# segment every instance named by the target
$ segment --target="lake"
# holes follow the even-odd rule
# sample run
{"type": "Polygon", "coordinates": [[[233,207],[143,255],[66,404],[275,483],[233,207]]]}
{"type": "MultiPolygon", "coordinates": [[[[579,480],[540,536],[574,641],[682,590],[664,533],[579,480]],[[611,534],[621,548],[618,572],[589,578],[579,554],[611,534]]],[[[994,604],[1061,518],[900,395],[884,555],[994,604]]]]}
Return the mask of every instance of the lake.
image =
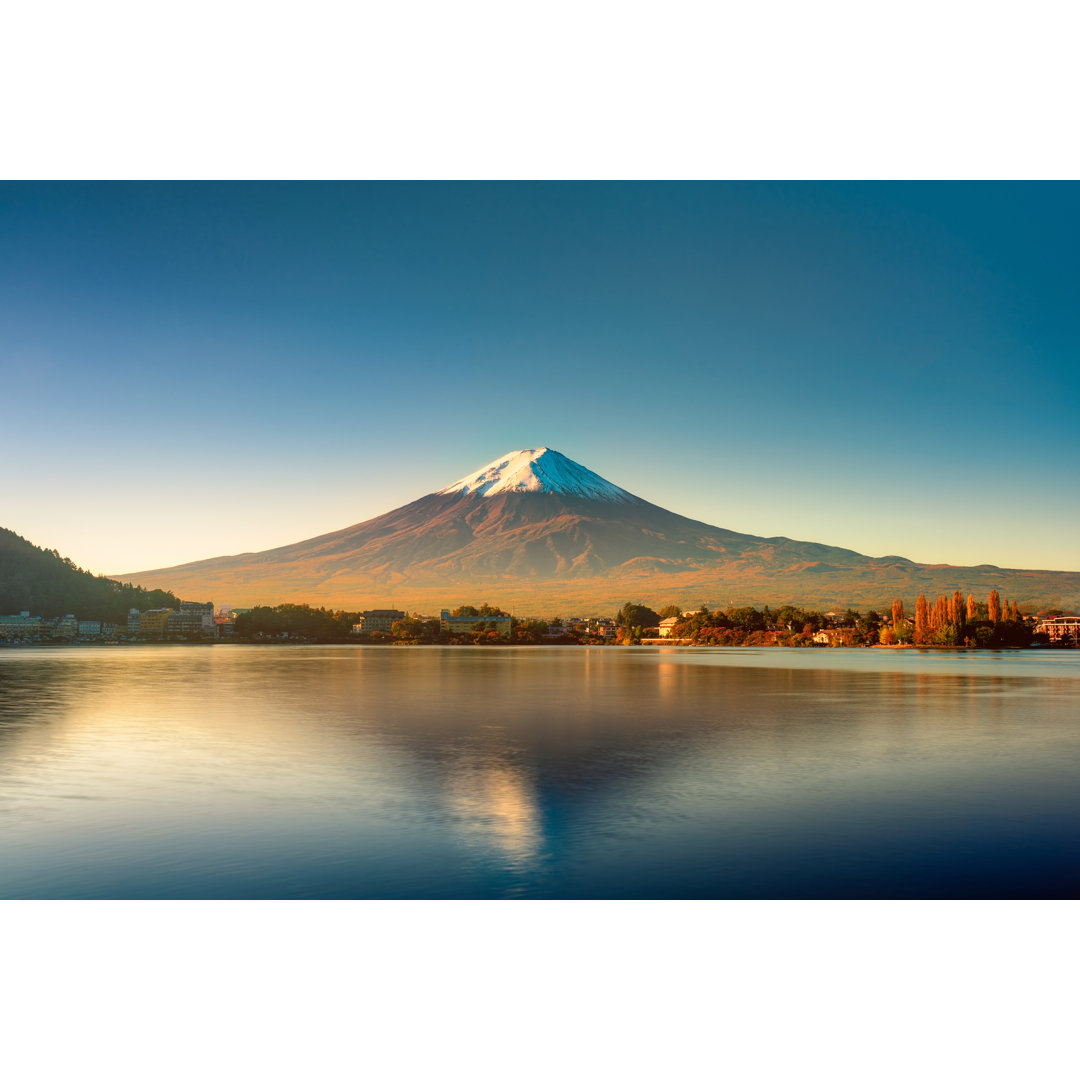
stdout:
{"type": "Polygon", "coordinates": [[[502,648],[218,645],[0,650],[0,898],[1075,898],[1080,888],[1080,653],[576,647],[502,648]]]}

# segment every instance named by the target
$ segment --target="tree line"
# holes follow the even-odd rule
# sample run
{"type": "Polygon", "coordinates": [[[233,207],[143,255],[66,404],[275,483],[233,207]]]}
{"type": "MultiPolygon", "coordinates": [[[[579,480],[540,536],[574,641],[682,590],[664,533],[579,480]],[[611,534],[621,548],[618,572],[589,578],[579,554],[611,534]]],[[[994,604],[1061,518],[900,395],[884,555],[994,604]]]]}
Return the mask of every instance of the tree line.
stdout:
{"type": "Polygon", "coordinates": [[[664,618],[674,615],[677,619],[670,636],[695,644],[726,645],[764,645],[809,646],[820,631],[829,630],[829,643],[848,646],[905,645],[994,648],[1028,646],[1038,639],[1034,632],[1035,620],[1024,617],[1015,601],[1004,600],[994,588],[985,603],[977,602],[971,593],[965,600],[960,591],[938,597],[931,603],[923,593],[918,596],[913,615],[909,618],[902,598],[894,599],[888,614],[872,610],[863,613],[850,608],[838,617],[789,605],[774,608],[735,607],[713,612],[704,607],[693,613],[680,613],[676,607],[657,612],[639,605],[626,604],[618,617],[621,643],[631,643],[644,637],[664,618]]]}
{"type": "Polygon", "coordinates": [[[976,601],[970,592],[965,601],[959,589],[950,595],[940,595],[931,604],[923,593],[917,599],[913,617],[907,617],[902,599],[894,599],[890,614],[890,625],[882,627],[881,644],[909,644],[925,646],[1005,647],[1031,645],[1034,639],[1034,625],[1020,612],[1017,602],[1002,599],[996,589],[991,589],[985,604],[976,601]]]}
{"type": "MultiPolygon", "coordinates": [[[[454,616],[475,616],[475,622],[452,630],[444,630],[440,619],[408,616],[393,623],[390,631],[374,631],[363,635],[361,641],[374,644],[459,644],[477,645],[599,642],[600,639],[584,639],[567,631],[560,620],[512,619],[510,635],[506,635],[495,620],[504,620],[510,615],[505,610],[485,603],[479,606],[462,605],[449,613],[454,616]]],[[[315,608],[302,604],[284,604],[275,606],[260,606],[238,615],[234,623],[235,637],[249,640],[279,640],[330,643],[358,640],[352,628],[360,622],[362,612],[315,608]]]]}
{"type": "MultiPolygon", "coordinates": [[[[676,604],[657,610],[629,601],[615,614],[616,644],[632,645],[654,636],[662,619],[676,618],[671,637],[696,645],[736,646],[743,645],[810,647],[821,630],[828,630],[830,644],[849,646],[908,645],[994,648],[1032,645],[1035,620],[1023,616],[1016,602],[1004,600],[992,589],[985,603],[975,601],[973,594],[964,599],[959,591],[935,598],[933,604],[921,593],[910,616],[902,599],[894,599],[888,612],[848,610],[837,616],[788,604],[774,608],[745,606],[713,611],[704,606],[694,612],[682,612],[676,604]]],[[[363,640],[378,644],[608,644],[610,640],[566,628],[561,620],[512,619],[509,636],[495,620],[509,617],[505,610],[485,603],[479,606],[463,605],[450,612],[455,616],[475,616],[476,622],[450,630],[443,629],[440,619],[408,616],[393,623],[390,631],[365,634],[363,640]]],[[[352,628],[360,621],[361,612],[338,611],[286,603],[275,607],[258,607],[236,617],[236,636],[255,640],[262,638],[325,642],[357,640],[352,628]]]]}

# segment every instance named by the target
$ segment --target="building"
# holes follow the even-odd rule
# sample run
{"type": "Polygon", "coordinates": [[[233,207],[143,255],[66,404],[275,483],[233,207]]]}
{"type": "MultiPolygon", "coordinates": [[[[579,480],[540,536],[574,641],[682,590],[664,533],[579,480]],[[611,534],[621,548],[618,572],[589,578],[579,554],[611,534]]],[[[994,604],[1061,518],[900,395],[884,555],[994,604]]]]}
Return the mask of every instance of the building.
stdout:
{"type": "Polygon", "coordinates": [[[30,640],[40,637],[42,633],[42,616],[31,616],[28,611],[24,611],[17,615],[0,616],[0,639],[9,640],[30,640]]]}
{"type": "Polygon", "coordinates": [[[54,619],[53,628],[53,636],[61,638],[74,638],[78,636],[79,632],[79,621],[73,613],[54,619]]]}
{"type": "Polygon", "coordinates": [[[181,611],[171,613],[166,620],[165,633],[186,636],[216,636],[216,627],[211,614],[208,618],[203,612],[181,611]]]}
{"type": "Polygon", "coordinates": [[[387,633],[391,632],[393,623],[406,618],[406,612],[393,609],[373,609],[361,613],[359,623],[353,625],[354,632],[360,633],[383,632],[387,633]]]}
{"type": "Polygon", "coordinates": [[[566,619],[565,628],[572,633],[585,636],[614,637],[617,629],[615,621],[609,618],[587,617],[582,618],[576,617],[566,619]]]}
{"type": "Polygon", "coordinates": [[[140,636],[161,636],[166,632],[169,617],[177,613],[172,609],[164,608],[145,611],[140,614],[138,632],[140,636]]]}
{"type": "Polygon", "coordinates": [[[1051,642],[1068,641],[1080,644],[1080,617],[1074,616],[1059,616],[1039,621],[1035,627],[1034,632],[1046,634],[1051,642]]]}
{"type": "Polygon", "coordinates": [[[217,627],[215,622],[213,602],[201,603],[185,601],[181,603],[179,611],[174,612],[167,620],[166,633],[188,636],[217,636],[217,627]]]}
{"type": "Polygon", "coordinates": [[[138,636],[140,629],[140,611],[136,608],[131,608],[128,613],[127,620],[127,634],[130,636],[138,636]]]}
{"type": "Polygon", "coordinates": [[[672,636],[676,625],[682,620],[678,617],[669,617],[660,621],[657,630],[657,636],[663,638],[672,636]]]}
{"type": "Polygon", "coordinates": [[[101,621],[79,620],[77,633],[79,637],[102,637],[103,629],[101,621]]]}
{"type": "Polygon", "coordinates": [[[512,616],[470,615],[452,616],[449,611],[444,609],[440,615],[441,630],[450,632],[473,633],[480,626],[487,630],[493,630],[497,633],[509,637],[511,633],[512,623],[512,616]]]}

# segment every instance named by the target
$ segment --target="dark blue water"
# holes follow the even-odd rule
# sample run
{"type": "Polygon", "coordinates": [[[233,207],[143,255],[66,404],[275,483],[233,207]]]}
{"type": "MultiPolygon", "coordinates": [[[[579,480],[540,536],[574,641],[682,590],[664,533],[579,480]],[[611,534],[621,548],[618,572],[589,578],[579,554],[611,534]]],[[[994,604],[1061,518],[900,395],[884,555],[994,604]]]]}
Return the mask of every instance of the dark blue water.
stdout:
{"type": "Polygon", "coordinates": [[[31,898],[1058,898],[1080,896],[1080,654],[1058,652],[946,654],[868,650],[532,649],[212,646],[0,651],[0,896],[31,898]]]}

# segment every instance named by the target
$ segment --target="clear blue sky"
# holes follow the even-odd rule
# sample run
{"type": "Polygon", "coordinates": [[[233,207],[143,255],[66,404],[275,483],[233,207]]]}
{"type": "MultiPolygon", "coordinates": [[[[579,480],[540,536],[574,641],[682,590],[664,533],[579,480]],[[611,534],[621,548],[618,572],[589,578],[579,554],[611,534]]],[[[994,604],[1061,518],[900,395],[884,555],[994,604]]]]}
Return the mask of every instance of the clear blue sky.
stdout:
{"type": "Polygon", "coordinates": [[[0,472],[0,523],[96,572],[132,571],[287,543],[362,521],[446,485],[507,450],[549,445],[641,496],[686,515],[759,536],[781,534],[924,561],[1080,570],[1080,506],[1076,441],[1080,433],[1080,188],[1075,184],[381,184],[22,184],[0,184],[0,382],[7,450],[0,472]]]}

